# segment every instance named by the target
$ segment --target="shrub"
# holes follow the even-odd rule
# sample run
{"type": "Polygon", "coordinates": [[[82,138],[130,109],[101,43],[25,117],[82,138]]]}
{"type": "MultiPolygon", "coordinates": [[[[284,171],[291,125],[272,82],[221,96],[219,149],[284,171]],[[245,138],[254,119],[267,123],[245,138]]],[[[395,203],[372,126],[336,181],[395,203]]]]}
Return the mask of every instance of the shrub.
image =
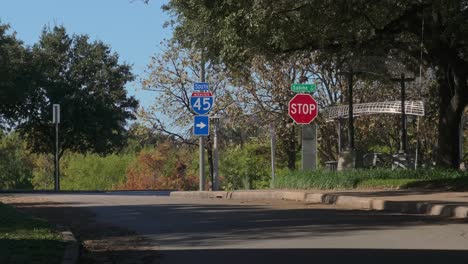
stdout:
{"type": "Polygon", "coordinates": [[[33,155],[33,161],[34,165],[32,182],[34,189],[39,190],[50,190],[54,188],[54,160],[53,162],[54,157],[52,155],[42,154],[33,155]]]}
{"type": "Polygon", "coordinates": [[[255,189],[268,188],[270,185],[270,149],[268,145],[255,142],[250,142],[240,146],[231,146],[223,155],[220,166],[223,181],[222,184],[223,189],[229,190],[240,189],[255,189]]]}
{"type": "Polygon", "coordinates": [[[192,160],[189,150],[176,146],[168,141],[157,146],[153,149],[145,149],[139,153],[137,157],[129,166],[127,170],[127,181],[118,187],[122,189],[143,190],[149,189],[156,190],[195,190],[198,185],[196,176],[188,169],[192,160]]]}
{"type": "Polygon", "coordinates": [[[134,157],[133,155],[125,154],[120,155],[114,154],[102,157],[96,154],[89,154],[85,155],[73,153],[63,157],[62,166],[61,189],[66,190],[112,190],[126,181],[126,170],[128,165],[133,161],[134,157]]]}
{"type": "Polygon", "coordinates": [[[0,135],[0,185],[0,189],[32,189],[33,163],[30,154],[27,150],[26,145],[15,132],[7,135],[0,135]]]}
{"type": "Polygon", "coordinates": [[[467,178],[466,173],[450,170],[433,169],[413,170],[392,170],[388,169],[358,170],[340,171],[341,172],[320,170],[310,171],[294,171],[284,170],[279,172],[275,183],[275,187],[280,188],[305,189],[311,188],[316,189],[341,189],[364,188],[402,188],[416,186],[415,182],[428,182],[437,181],[448,182],[454,179],[467,178]]]}

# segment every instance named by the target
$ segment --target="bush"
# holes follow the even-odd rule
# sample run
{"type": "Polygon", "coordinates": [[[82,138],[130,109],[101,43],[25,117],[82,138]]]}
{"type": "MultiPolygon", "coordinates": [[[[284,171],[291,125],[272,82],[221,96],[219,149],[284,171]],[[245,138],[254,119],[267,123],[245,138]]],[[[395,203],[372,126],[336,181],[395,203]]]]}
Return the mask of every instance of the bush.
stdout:
{"type": "Polygon", "coordinates": [[[30,153],[27,150],[26,145],[15,132],[7,135],[0,135],[0,185],[0,189],[32,189],[32,185],[31,181],[33,176],[33,164],[30,153]]]}
{"type": "Polygon", "coordinates": [[[114,154],[103,157],[96,154],[89,154],[85,155],[73,153],[65,156],[62,160],[61,183],[61,190],[111,190],[122,184],[126,181],[126,170],[128,165],[134,160],[134,156],[128,154],[120,155],[114,154]]]}
{"type": "Polygon", "coordinates": [[[153,190],[195,190],[198,185],[196,176],[188,169],[192,161],[192,156],[189,150],[176,146],[170,142],[165,142],[157,146],[153,149],[145,149],[139,153],[137,157],[129,166],[127,172],[127,181],[118,187],[123,189],[140,190],[152,189],[153,190]]]}
{"type": "Polygon", "coordinates": [[[431,182],[436,181],[449,182],[455,179],[468,179],[466,173],[450,170],[443,170],[439,169],[429,170],[402,170],[376,169],[374,170],[359,170],[339,171],[341,172],[320,170],[312,171],[294,171],[284,170],[279,172],[275,183],[275,187],[280,188],[305,189],[342,189],[365,188],[407,188],[417,186],[416,182],[431,182]]]}
{"type": "Polygon", "coordinates": [[[32,182],[35,190],[50,190],[54,188],[54,156],[45,154],[37,154],[33,156],[33,161],[34,165],[33,176],[32,182]]]}
{"type": "Polygon", "coordinates": [[[222,178],[223,179],[222,186],[224,190],[247,189],[257,189],[268,188],[270,185],[270,150],[269,145],[255,142],[250,142],[240,146],[234,146],[228,149],[223,155],[220,166],[222,178]]]}

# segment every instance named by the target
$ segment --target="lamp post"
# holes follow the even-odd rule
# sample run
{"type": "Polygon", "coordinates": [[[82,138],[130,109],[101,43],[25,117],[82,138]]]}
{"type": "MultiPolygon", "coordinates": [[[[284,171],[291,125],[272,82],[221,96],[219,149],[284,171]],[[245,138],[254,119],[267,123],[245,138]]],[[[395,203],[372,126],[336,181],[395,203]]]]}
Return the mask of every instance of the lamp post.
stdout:
{"type": "Polygon", "coordinates": [[[401,101],[401,120],[400,141],[400,145],[399,154],[406,154],[407,152],[407,132],[406,111],[405,106],[406,96],[405,83],[409,81],[413,81],[416,79],[414,78],[405,78],[405,74],[403,73],[402,72],[400,78],[392,78],[391,80],[395,82],[399,82],[400,83],[401,101]]]}

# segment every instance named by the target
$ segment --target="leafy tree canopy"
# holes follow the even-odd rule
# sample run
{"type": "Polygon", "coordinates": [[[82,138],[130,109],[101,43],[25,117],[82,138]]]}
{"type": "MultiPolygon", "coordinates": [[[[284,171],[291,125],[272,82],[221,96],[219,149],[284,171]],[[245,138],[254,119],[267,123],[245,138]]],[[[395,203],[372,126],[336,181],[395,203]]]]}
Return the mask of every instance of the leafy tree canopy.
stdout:
{"type": "Polygon", "coordinates": [[[172,14],[175,27],[174,37],[185,45],[206,49],[209,57],[221,60],[232,69],[237,69],[249,63],[255,55],[277,56],[298,52],[307,52],[318,51],[328,54],[341,54],[351,58],[368,57],[397,57],[409,67],[420,60],[434,71],[439,87],[438,161],[440,165],[457,167],[460,160],[460,154],[458,149],[461,114],[468,101],[467,77],[468,73],[468,0],[428,0],[414,1],[408,0],[386,1],[335,1],[321,0],[277,1],[273,2],[264,0],[244,1],[221,0],[217,1],[172,0],[163,8],[172,14]]]}
{"type": "Polygon", "coordinates": [[[22,106],[26,99],[28,92],[31,88],[32,84],[31,77],[31,57],[27,49],[23,47],[22,42],[17,39],[16,38],[15,34],[8,34],[9,26],[0,24],[0,128],[12,124],[16,116],[25,109],[22,106]]]}
{"type": "Polygon", "coordinates": [[[91,42],[87,35],[76,35],[70,36],[63,27],[55,27],[51,29],[44,29],[39,42],[32,49],[35,72],[40,73],[34,90],[29,96],[27,107],[28,111],[25,116],[24,121],[17,129],[25,136],[31,148],[36,152],[51,153],[55,142],[54,128],[51,123],[52,117],[52,104],[61,104],[60,138],[61,154],[66,150],[76,151],[83,153],[89,151],[105,154],[121,148],[125,144],[126,134],[126,120],[135,118],[135,113],[138,103],[136,99],[127,95],[124,85],[134,79],[130,66],[126,64],[119,64],[117,53],[112,53],[110,47],[99,41],[91,42]]]}

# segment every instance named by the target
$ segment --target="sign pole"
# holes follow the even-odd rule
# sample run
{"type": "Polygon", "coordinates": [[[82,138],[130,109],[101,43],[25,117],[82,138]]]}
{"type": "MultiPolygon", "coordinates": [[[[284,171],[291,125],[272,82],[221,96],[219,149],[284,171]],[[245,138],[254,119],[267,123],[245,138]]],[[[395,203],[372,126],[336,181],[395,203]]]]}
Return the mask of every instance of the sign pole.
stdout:
{"type": "Polygon", "coordinates": [[[273,123],[270,123],[270,131],[271,149],[271,185],[270,183],[271,188],[274,188],[275,186],[275,158],[276,140],[275,129],[273,123]]]}
{"type": "MultiPolygon", "coordinates": [[[[200,135],[199,144],[199,167],[200,165],[199,174],[199,190],[204,192],[205,188],[205,180],[204,155],[204,137],[200,135]]],[[[201,82],[204,83],[205,81],[205,62],[203,56],[203,52],[202,50],[201,69],[201,82]]]]}
{"type": "Polygon", "coordinates": [[[55,191],[59,191],[60,189],[60,181],[59,162],[59,125],[60,124],[56,123],[55,128],[55,142],[55,160],[56,160],[55,164],[56,168],[55,169],[56,187],[55,191]]]}
{"type": "Polygon", "coordinates": [[[317,127],[315,122],[311,124],[303,125],[302,126],[302,170],[315,170],[317,161],[317,127]]]}
{"type": "Polygon", "coordinates": [[[204,169],[204,137],[202,136],[200,136],[199,141],[199,162],[200,166],[199,173],[199,189],[200,191],[204,191],[205,180],[204,169]]]}
{"type": "MultiPolygon", "coordinates": [[[[291,89],[294,92],[300,92],[294,96],[289,103],[288,110],[288,114],[295,122],[297,124],[301,125],[302,159],[302,170],[315,170],[317,165],[317,128],[315,123],[311,124],[312,121],[317,117],[318,111],[318,107],[317,103],[310,93],[314,92],[317,86],[310,84],[302,84],[292,84],[291,89]]],[[[301,82],[305,80],[302,77],[301,82]]]]}
{"type": "Polygon", "coordinates": [[[60,190],[60,182],[59,161],[59,133],[60,113],[60,105],[58,104],[53,104],[53,122],[55,125],[55,152],[54,163],[55,175],[54,188],[55,192],[60,190]]]}

